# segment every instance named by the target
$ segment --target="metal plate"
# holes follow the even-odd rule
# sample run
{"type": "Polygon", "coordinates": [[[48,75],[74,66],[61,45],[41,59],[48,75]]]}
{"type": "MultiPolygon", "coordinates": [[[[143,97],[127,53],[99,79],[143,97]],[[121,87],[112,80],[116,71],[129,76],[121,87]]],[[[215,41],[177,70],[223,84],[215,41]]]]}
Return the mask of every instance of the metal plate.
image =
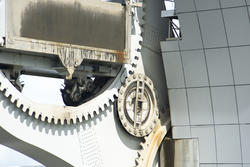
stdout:
{"type": "Polygon", "coordinates": [[[6,47],[21,50],[47,53],[50,54],[58,54],[66,50],[75,56],[88,59],[113,62],[125,62],[126,57],[125,53],[126,39],[126,7],[125,7],[118,3],[103,2],[99,0],[76,0],[72,1],[66,0],[48,0],[44,1],[38,0],[8,0],[6,6],[7,36],[6,47]],[[85,53],[89,51],[92,53],[85,53]]]}
{"type": "Polygon", "coordinates": [[[165,138],[162,144],[160,151],[160,167],[199,167],[200,162],[199,157],[199,142],[197,138],[191,139],[173,139],[165,138]]]}

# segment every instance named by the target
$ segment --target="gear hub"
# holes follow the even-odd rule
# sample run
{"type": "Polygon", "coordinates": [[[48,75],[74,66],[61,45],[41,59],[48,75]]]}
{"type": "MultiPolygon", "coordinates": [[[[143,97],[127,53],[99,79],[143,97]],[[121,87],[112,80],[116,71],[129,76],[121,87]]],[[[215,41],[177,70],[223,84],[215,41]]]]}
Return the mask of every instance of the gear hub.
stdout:
{"type": "Polygon", "coordinates": [[[153,129],[155,125],[157,119],[159,115],[156,98],[154,90],[153,82],[146,76],[142,74],[135,74],[127,78],[124,85],[120,88],[118,98],[118,114],[122,124],[125,129],[132,135],[138,137],[142,137],[148,135],[153,129]]]}

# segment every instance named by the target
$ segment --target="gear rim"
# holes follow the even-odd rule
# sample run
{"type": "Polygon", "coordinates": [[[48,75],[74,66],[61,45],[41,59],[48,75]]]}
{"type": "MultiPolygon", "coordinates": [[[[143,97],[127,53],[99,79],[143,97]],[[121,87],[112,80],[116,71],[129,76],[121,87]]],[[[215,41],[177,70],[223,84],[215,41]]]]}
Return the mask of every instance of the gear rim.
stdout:
{"type": "Polygon", "coordinates": [[[15,104],[17,108],[18,108],[25,112],[30,116],[34,116],[34,118],[43,121],[50,123],[59,124],[63,125],[66,124],[70,125],[71,124],[75,124],[78,122],[83,122],[84,120],[88,120],[92,118],[96,115],[105,110],[106,106],[115,101],[115,96],[119,95],[117,90],[121,87],[121,82],[125,80],[125,78],[128,74],[129,71],[132,71],[131,64],[126,64],[128,65],[124,65],[111,84],[100,94],[92,99],[81,105],[76,107],[69,106],[55,105],[51,105],[43,104],[35,102],[30,99],[26,97],[14,87],[0,70],[0,91],[5,97],[9,98],[10,102],[15,104]],[[95,105],[97,100],[99,105],[95,105]]]}

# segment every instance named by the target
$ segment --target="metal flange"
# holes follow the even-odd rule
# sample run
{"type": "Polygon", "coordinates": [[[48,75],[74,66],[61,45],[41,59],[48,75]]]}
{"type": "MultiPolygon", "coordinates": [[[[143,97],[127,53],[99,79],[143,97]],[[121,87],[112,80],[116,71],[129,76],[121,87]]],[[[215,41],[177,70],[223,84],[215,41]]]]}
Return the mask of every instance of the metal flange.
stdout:
{"type": "Polygon", "coordinates": [[[148,77],[143,74],[133,74],[127,78],[124,85],[120,88],[118,96],[118,114],[121,122],[126,131],[132,135],[138,137],[142,137],[148,135],[154,128],[159,115],[156,98],[154,90],[153,82],[148,77]]]}

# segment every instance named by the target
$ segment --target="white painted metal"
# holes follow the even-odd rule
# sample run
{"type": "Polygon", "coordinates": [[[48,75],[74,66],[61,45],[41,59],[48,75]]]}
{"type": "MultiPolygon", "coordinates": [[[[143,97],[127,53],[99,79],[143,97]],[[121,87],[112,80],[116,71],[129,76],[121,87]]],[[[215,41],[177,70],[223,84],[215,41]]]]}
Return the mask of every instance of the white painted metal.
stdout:
{"type": "Polygon", "coordinates": [[[19,151],[33,158],[46,166],[56,166],[60,164],[60,166],[94,167],[104,167],[117,166],[117,164],[122,167],[135,166],[136,151],[139,147],[140,140],[130,136],[124,131],[119,122],[118,117],[114,111],[112,105],[110,106],[95,118],[76,125],[67,125],[65,126],[48,124],[35,119],[22,112],[12,104],[8,102],[8,99],[0,94],[0,143],[19,151]],[[94,164],[95,161],[98,164],[94,164]]]}
{"type": "Polygon", "coordinates": [[[5,0],[0,0],[0,26],[1,24],[0,29],[0,46],[3,46],[4,42],[4,37],[6,37],[6,33],[5,35],[6,31],[5,26],[6,25],[5,22],[6,24],[5,19],[5,0]]]}
{"type": "Polygon", "coordinates": [[[161,11],[161,17],[171,17],[176,16],[176,11],[174,10],[163,10],[165,11],[161,11]]]}
{"type": "MultiPolygon", "coordinates": [[[[135,165],[136,151],[139,147],[140,139],[130,136],[123,128],[114,109],[113,104],[109,102],[114,100],[114,95],[117,95],[118,90],[131,70],[135,73],[140,73],[148,75],[155,84],[157,94],[159,95],[160,106],[160,110],[167,107],[167,98],[162,61],[160,54],[160,45],[156,42],[165,36],[161,36],[165,30],[163,22],[159,23],[160,17],[160,12],[163,2],[160,0],[146,0],[147,10],[145,10],[145,3],[142,8],[132,8],[131,13],[133,17],[132,22],[133,31],[128,35],[131,40],[131,64],[136,68],[132,68],[129,64],[125,65],[123,69],[117,76],[112,84],[98,96],[90,101],[86,102],[83,106],[76,107],[54,106],[45,106],[35,103],[28,99],[23,98],[21,94],[17,92],[4,76],[0,75],[1,88],[0,119],[0,126],[3,130],[3,135],[7,132],[13,136],[13,142],[1,141],[3,144],[18,150],[32,157],[31,153],[34,153],[33,158],[42,163],[48,163],[47,166],[54,166],[57,161],[65,164],[79,167],[100,166],[104,167],[117,166],[126,167],[135,165]],[[44,162],[44,159],[49,159],[50,155],[57,156],[59,159],[44,162]],[[59,125],[59,121],[64,124],[65,119],[68,124],[72,122],[78,124],[72,125],[59,125]],[[27,147],[19,148],[25,144],[32,145],[30,154],[27,147]],[[144,11],[147,11],[147,17],[142,17],[145,15],[144,11]],[[56,124],[50,124],[44,121],[53,122],[56,124]],[[142,36],[141,32],[148,32],[142,36]],[[41,151],[35,154],[37,149],[41,151]],[[91,163],[97,162],[96,165],[91,163]]],[[[149,138],[146,138],[146,142],[141,145],[148,146],[144,153],[148,161],[153,164],[159,144],[166,134],[168,125],[157,122],[158,126],[149,138]],[[151,142],[152,140],[158,142],[151,142]]],[[[169,118],[166,112],[164,118],[169,118]]],[[[141,155],[139,159],[144,159],[141,155]]]]}

